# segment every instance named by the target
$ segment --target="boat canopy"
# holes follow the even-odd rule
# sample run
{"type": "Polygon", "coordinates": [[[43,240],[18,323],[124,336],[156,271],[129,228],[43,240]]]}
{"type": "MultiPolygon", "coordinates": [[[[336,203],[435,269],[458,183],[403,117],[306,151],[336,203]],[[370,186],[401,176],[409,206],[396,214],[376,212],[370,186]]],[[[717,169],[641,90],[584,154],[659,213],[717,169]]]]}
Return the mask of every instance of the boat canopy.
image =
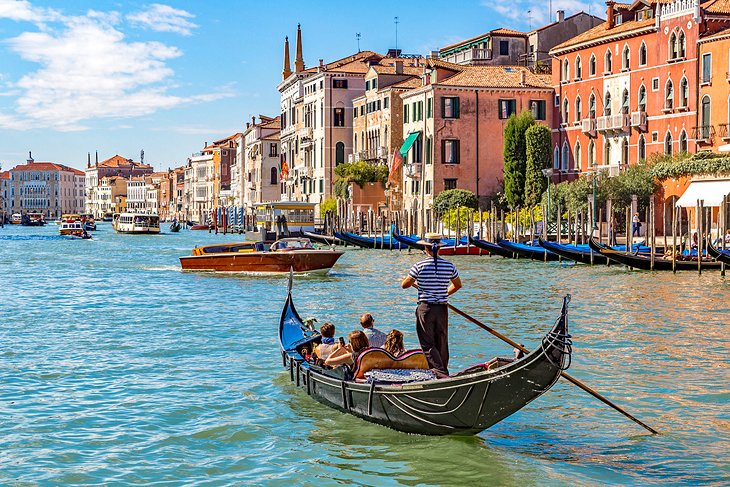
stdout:
{"type": "Polygon", "coordinates": [[[683,194],[676,203],[676,207],[691,208],[697,207],[697,200],[703,201],[704,207],[718,207],[722,205],[724,198],[730,194],[730,179],[718,179],[714,180],[704,180],[692,181],[683,194]]]}

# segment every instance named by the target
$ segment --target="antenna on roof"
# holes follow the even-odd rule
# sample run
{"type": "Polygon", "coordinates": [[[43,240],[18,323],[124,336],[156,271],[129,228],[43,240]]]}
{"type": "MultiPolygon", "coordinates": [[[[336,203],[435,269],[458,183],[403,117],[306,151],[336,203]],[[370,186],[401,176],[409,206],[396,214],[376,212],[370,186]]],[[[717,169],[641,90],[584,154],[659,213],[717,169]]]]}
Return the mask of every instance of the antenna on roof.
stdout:
{"type": "Polygon", "coordinates": [[[531,10],[527,10],[527,14],[529,27],[529,30],[532,31],[531,22],[531,10]]]}
{"type": "Polygon", "coordinates": [[[552,0],[550,0],[549,3],[549,9],[548,22],[551,17],[552,19],[553,14],[552,5],[552,0]]]}
{"type": "Polygon", "coordinates": [[[360,34],[359,32],[355,34],[355,36],[357,41],[357,45],[358,53],[361,52],[360,47],[361,32],[360,34]]]}
{"type": "Polygon", "coordinates": [[[398,46],[398,30],[399,18],[397,15],[395,18],[394,16],[395,32],[395,48],[397,52],[398,46]]]}
{"type": "Polygon", "coordinates": [[[143,164],[144,164],[144,150],[142,149],[140,153],[140,163],[143,164]]]}

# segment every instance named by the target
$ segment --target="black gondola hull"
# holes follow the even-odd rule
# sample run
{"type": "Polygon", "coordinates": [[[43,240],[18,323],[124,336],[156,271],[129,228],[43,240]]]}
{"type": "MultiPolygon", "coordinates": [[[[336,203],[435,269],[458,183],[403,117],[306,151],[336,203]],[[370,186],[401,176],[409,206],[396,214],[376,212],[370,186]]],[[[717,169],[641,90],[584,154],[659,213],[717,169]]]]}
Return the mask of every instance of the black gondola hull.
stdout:
{"type": "Polygon", "coordinates": [[[577,262],[592,265],[606,265],[609,263],[609,259],[598,252],[594,251],[592,257],[590,252],[583,251],[552,242],[546,241],[541,238],[538,238],[540,245],[546,249],[564,258],[577,262]]]}
{"type": "MultiPolygon", "coordinates": [[[[601,244],[591,237],[589,240],[590,247],[614,262],[625,265],[632,268],[643,270],[652,270],[651,256],[632,254],[616,250],[601,244]]],[[[670,271],[674,269],[678,271],[689,270],[698,271],[698,262],[695,260],[677,260],[674,262],[670,259],[655,256],[653,266],[653,270],[660,271],[670,271]]],[[[706,261],[702,260],[701,269],[719,269],[721,264],[719,261],[706,261]]]]}
{"type": "Polygon", "coordinates": [[[306,331],[293,305],[290,293],[283,311],[280,326],[280,337],[284,365],[288,368],[291,380],[315,399],[326,405],[369,421],[404,432],[431,435],[472,435],[484,430],[516,412],[551,388],[560,376],[569,348],[567,341],[567,298],[560,317],[551,331],[544,338],[541,346],[523,358],[493,370],[485,370],[444,379],[400,385],[371,384],[345,380],[340,370],[326,370],[304,361],[296,349],[301,345],[319,339],[316,333],[306,331]]]}
{"type": "Polygon", "coordinates": [[[727,264],[725,265],[730,265],[730,250],[725,250],[719,249],[714,246],[711,241],[707,241],[707,251],[709,255],[710,255],[718,261],[727,264]]]}
{"type": "Polygon", "coordinates": [[[492,255],[498,255],[507,258],[514,258],[514,253],[498,245],[488,241],[474,238],[469,235],[469,242],[470,244],[487,251],[492,255]]]}
{"type": "Polygon", "coordinates": [[[533,249],[524,248],[528,246],[516,245],[509,241],[505,240],[499,240],[498,245],[520,257],[538,261],[557,261],[560,259],[560,255],[555,254],[544,248],[537,246],[533,249]]]}

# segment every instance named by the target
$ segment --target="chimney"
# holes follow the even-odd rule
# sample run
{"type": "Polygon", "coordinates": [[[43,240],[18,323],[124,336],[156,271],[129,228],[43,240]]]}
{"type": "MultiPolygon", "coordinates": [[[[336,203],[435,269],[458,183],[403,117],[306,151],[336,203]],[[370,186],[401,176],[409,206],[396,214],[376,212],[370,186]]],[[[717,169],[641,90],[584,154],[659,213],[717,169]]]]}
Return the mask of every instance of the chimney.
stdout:
{"type": "Polygon", "coordinates": [[[564,21],[565,17],[565,11],[563,10],[557,10],[556,15],[556,22],[558,22],[559,23],[564,21]]]}
{"type": "Polygon", "coordinates": [[[27,163],[30,164],[34,162],[34,158],[33,160],[31,151],[29,151],[29,155],[28,158],[27,163]]]}
{"type": "Polygon", "coordinates": [[[91,167],[90,158],[90,152],[88,152],[87,155],[87,168],[90,168],[91,167]]]}
{"type": "Polygon", "coordinates": [[[95,154],[95,166],[98,166],[99,162],[98,157],[98,149],[95,154]]]}
{"type": "Polygon", "coordinates": [[[284,61],[282,75],[282,80],[286,80],[292,73],[290,65],[290,58],[289,51],[290,53],[288,37],[289,36],[285,37],[284,56],[284,61]]]}
{"type": "Polygon", "coordinates": [[[251,119],[251,125],[255,125],[256,124],[255,121],[255,116],[252,116],[251,119]]]}
{"type": "Polygon", "coordinates": [[[297,31],[296,49],[295,70],[296,73],[302,72],[305,68],[302,52],[302,48],[301,29],[300,24],[298,24],[297,31]]]}
{"type": "Polygon", "coordinates": [[[399,60],[395,61],[395,74],[403,74],[403,61],[399,60]]]}
{"type": "Polygon", "coordinates": [[[520,84],[521,86],[525,86],[526,84],[526,71],[524,70],[520,70],[520,84]]]}
{"type": "Polygon", "coordinates": [[[607,10],[607,14],[606,29],[610,29],[614,27],[615,23],[614,14],[614,8],[615,2],[612,0],[608,0],[607,2],[606,0],[607,10]]]}

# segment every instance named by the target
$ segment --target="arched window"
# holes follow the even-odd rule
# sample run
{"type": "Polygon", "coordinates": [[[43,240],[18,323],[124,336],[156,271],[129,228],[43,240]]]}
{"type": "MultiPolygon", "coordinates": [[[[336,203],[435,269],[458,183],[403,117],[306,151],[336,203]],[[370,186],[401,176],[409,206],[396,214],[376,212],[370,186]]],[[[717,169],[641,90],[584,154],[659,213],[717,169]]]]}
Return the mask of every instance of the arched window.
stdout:
{"type": "Polygon", "coordinates": [[[621,113],[625,115],[629,114],[630,110],[629,99],[629,93],[627,89],[624,89],[622,96],[622,98],[621,113]]]}
{"type": "Polygon", "coordinates": [[[576,99],[575,104],[575,119],[576,121],[580,121],[582,117],[582,102],[580,97],[579,95],[576,99]]]}
{"type": "Polygon", "coordinates": [[[558,146],[557,145],[554,147],[553,162],[553,169],[558,170],[560,167],[560,155],[558,146]]]}
{"type": "Polygon", "coordinates": [[[625,137],[622,141],[621,146],[621,165],[625,165],[629,163],[629,146],[628,141],[625,137]]]}
{"type": "Polygon", "coordinates": [[[608,166],[611,162],[611,147],[610,143],[608,139],[604,137],[604,159],[603,164],[608,166]]]}
{"type": "Polygon", "coordinates": [[[590,140],[588,150],[588,165],[592,167],[596,165],[596,153],[595,144],[593,140],[590,140]]]}
{"type": "Polygon", "coordinates": [[[666,81],[667,82],[665,86],[665,101],[664,108],[668,110],[672,110],[673,106],[674,95],[672,79],[666,81]]]}
{"type": "Polygon", "coordinates": [[[643,134],[642,133],[639,137],[638,144],[638,159],[641,160],[645,160],[646,158],[646,143],[645,138],[643,134]]]}
{"type": "Polygon", "coordinates": [[[582,78],[582,62],[580,56],[577,56],[575,62],[575,76],[578,80],[582,78]]]}
{"type": "Polygon", "coordinates": [[[274,185],[278,184],[278,178],[277,169],[276,167],[272,167],[270,171],[270,184],[274,185]]]}
{"type": "Polygon", "coordinates": [[[685,58],[686,56],[686,39],[685,35],[683,31],[680,31],[678,38],[678,46],[677,53],[679,58],[685,58]]]}
{"type": "Polygon", "coordinates": [[[639,112],[645,112],[646,110],[646,87],[642,84],[639,89],[638,96],[638,102],[637,107],[639,112]]]}
{"type": "Polygon", "coordinates": [[[625,45],[625,46],[622,53],[622,69],[627,71],[630,67],[630,50],[628,45],[625,45]]]}
{"type": "Polygon", "coordinates": [[[595,96],[592,92],[589,98],[589,117],[591,118],[595,118],[596,114],[596,101],[595,96]]]}
{"type": "Polygon", "coordinates": [[[702,98],[701,105],[701,139],[710,139],[710,125],[711,103],[710,97],[706,95],[702,98]]]}
{"type": "Polygon", "coordinates": [[[595,55],[591,55],[590,59],[589,60],[589,75],[591,76],[595,76],[596,74],[596,59],[595,55]]]}
{"type": "Polygon", "coordinates": [[[647,63],[647,49],[646,45],[642,40],[642,43],[639,50],[639,65],[644,67],[647,63]]]}
{"type": "Polygon", "coordinates": [[[668,130],[665,136],[664,146],[664,150],[665,154],[670,155],[672,155],[672,148],[673,140],[670,132],[668,130]]]}
{"type": "Polygon", "coordinates": [[[688,140],[686,130],[685,132],[684,128],[680,134],[679,143],[679,153],[688,153],[688,140]]]}
{"type": "Polygon", "coordinates": [[[669,59],[673,59],[677,58],[678,48],[677,41],[677,37],[676,35],[673,31],[669,38],[669,59]]]}
{"type": "Polygon", "coordinates": [[[570,77],[569,76],[569,62],[567,58],[564,61],[563,65],[563,69],[562,76],[563,81],[569,81],[570,77]]]}
{"type": "Polygon", "coordinates": [[[581,146],[580,141],[576,141],[575,147],[574,150],[574,167],[577,171],[581,169],[581,146]]]}
{"type": "Polygon", "coordinates": [[[611,97],[610,92],[606,92],[604,104],[604,116],[610,116],[611,114],[611,97]]]}
{"type": "Polygon", "coordinates": [[[568,171],[569,167],[569,160],[570,150],[567,142],[564,142],[562,154],[562,164],[561,169],[564,171],[568,171]]]}
{"type": "Polygon", "coordinates": [[[569,123],[569,105],[568,98],[566,97],[563,102],[563,113],[562,122],[565,123],[569,123]]]}
{"type": "Polygon", "coordinates": [[[336,165],[339,165],[345,162],[345,156],[344,158],[345,148],[345,144],[342,142],[337,142],[336,145],[336,151],[335,155],[336,165]]]}
{"type": "Polygon", "coordinates": [[[682,80],[680,81],[679,98],[679,108],[688,108],[689,93],[689,89],[688,82],[687,78],[683,76],[682,80]]]}
{"type": "Polygon", "coordinates": [[[605,55],[604,62],[604,73],[611,73],[612,71],[612,54],[610,50],[611,49],[607,50],[607,51],[605,55]]]}

